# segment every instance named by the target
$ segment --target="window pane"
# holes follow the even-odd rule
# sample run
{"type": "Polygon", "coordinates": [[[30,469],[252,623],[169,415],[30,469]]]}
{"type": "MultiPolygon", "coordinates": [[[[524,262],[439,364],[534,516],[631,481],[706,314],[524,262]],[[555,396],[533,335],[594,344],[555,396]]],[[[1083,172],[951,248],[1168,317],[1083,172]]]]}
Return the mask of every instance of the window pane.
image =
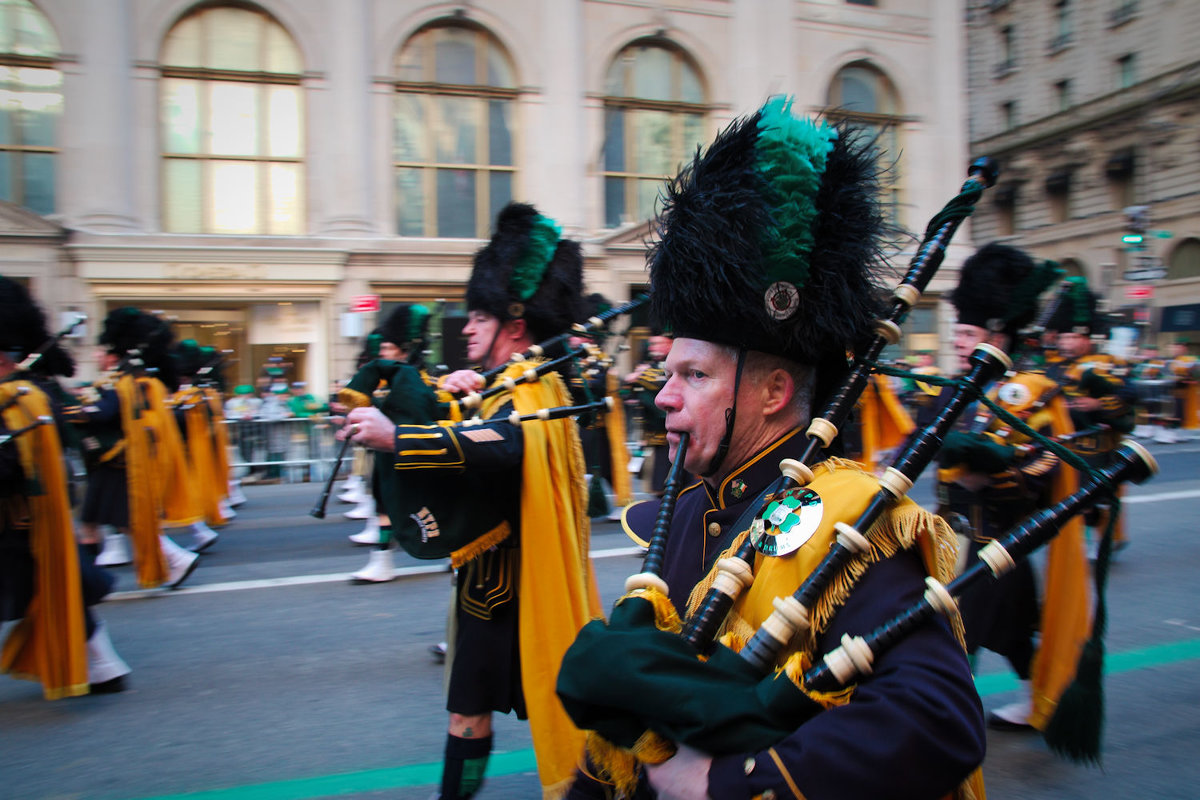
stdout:
{"type": "Polygon", "coordinates": [[[161,57],[162,63],[166,65],[189,67],[201,67],[201,40],[202,32],[200,22],[200,16],[196,15],[183,20],[172,28],[165,40],[161,57]]]}
{"type": "Polygon", "coordinates": [[[0,200],[12,202],[18,202],[20,198],[16,196],[12,178],[12,163],[13,155],[8,152],[0,151],[0,200]]]}
{"type": "Polygon", "coordinates": [[[437,29],[435,43],[435,69],[434,80],[440,83],[466,85],[477,84],[475,73],[475,50],[477,37],[474,31],[461,28],[448,27],[437,29]]]}
{"type": "Polygon", "coordinates": [[[626,77],[629,63],[631,59],[628,52],[622,52],[614,61],[610,67],[606,77],[605,92],[608,96],[622,97],[627,96],[626,83],[626,77]]]}
{"type": "MultiPolygon", "coordinates": [[[[489,174],[489,205],[487,217],[490,221],[500,210],[513,199],[512,187],[512,173],[504,171],[494,171],[489,174]]],[[[483,238],[487,236],[486,232],[476,234],[483,238]]]]}
{"type": "Polygon", "coordinates": [[[269,233],[280,235],[294,235],[302,232],[301,215],[303,207],[302,189],[299,166],[294,164],[270,164],[269,168],[270,184],[270,207],[269,233]]]}
{"type": "Polygon", "coordinates": [[[162,81],[163,107],[164,146],[167,152],[195,154],[200,152],[200,134],[199,83],[192,81],[166,78],[162,81]]]}
{"type": "Polygon", "coordinates": [[[28,153],[23,158],[23,174],[24,184],[23,188],[24,206],[38,214],[45,215],[55,213],[55,194],[54,155],[44,153],[28,153]]]}
{"type": "Polygon", "coordinates": [[[604,187],[605,191],[605,226],[611,228],[618,227],[623,221],[625,201],[624,196],[625,179],[609,177],[605,179],[604,187]]]}
{"type": "Polygon", "coordinates": [[[437,153],[436,160],[441,163],[477,163],[476,152],[476,145],[478,129],[478,117],[476,112],[480,105],[478,99],[461,97],[440,97],[434,99],[435,116],[434,133],[437,153]]]}
{"type": "Polygon", "coordinates": [[[26,0],[11,0],[0,4],[0,9],[6,13],[0,14],[0,50],[11,53],[36,56],[55,56],[59,48],[57,39],[49,25],[39,10],[26,0]]]}
{"type": "Polygon", "coordinates": [[[634,139],[634,157],[636,161],[632,171],[643,174],[666,175],[674,171],[676,159],[671,143],[671,116],[668,112],[645,110],[629,111],[634,139]]]}
{"type": "Polygon", "coordinates": [[[424,68],[425,56],[429,48],[431,36],[430,32],[424,32],[415,36],[405,44],[396,61],[396,76],[398,80],[406,82],[419,82],[425,80],[425,72],[424,68]]]}
{"type": "Polygon", "coordinates": [[[257,13],[241,9],[219,7],[205,11],[204,15],[207,26],[208,66],[213,68],[249,71],[263,70],[264,65],[261,59],[259,34],[262,30],[263,17],[257,13]]]}
{"type": "Polygon", "coordinates": [[[202,220],[200,200],[202,195],[201,162],[189,160],[172,159],[165,161],[164,188],[165,207],[164,212],[164,227],[167,232],[202,232],[202,220]]]}
{"type": "Polygon", "coordinates": [[[703,88],[699,76],[689,63],[681,59],[681,83],[679,100],[688,103],[702,103],[704,99],[703,88]]]}
{"type": "MultiPolygon", "coordinates": [[[[699,114],[682,115],[684,149],[679,155],[681,164],[690,162],[697,146],[705,143],[706,139],[703,116],[699,114]]],[[[671,171],[672,173],[678,170],[678,166],[671,171]]]]}
{"type": "Polygon", "coordinates": [[[252,233],[260,230],[257,211],[259,194],[255,164],[232,162],[212,162],[210,169],[212,186],[209,201],[208,217],[212,221],[211,233],[252,233]]]}
{"type": "Polygon", "coordinates": [[[411,94],[397,94],[396,99],[396,110],[394,116],[394,144],[393,159],[398,162],[422,162],[428,160],[428,128],[423,111],[422,97],[411,94]]]}
{"type": "Polygon", "coordinates": [[[443,169],[437,171],[437,233],[438,237],[471,238],[476,237],[475,210],[475,173],[469,170],[457,169],[443,169]]]}
{"type": "Polygon", "coordinates": [[[633,96],[645,99],[672,100],[671,83],[671,72],[672,52],[660,47],[645,47],[638,52],[633,67],[633,96]]]}
{"type": "Polygon", "coordinates": [[[425,211],[424,189],[422,183],[423,170],[408,168],[398,168],[396,172],[396,203],[397,233],[402,236],[410,236],[417,237],[425,235],[424,215],[425,211]]]}
{"type": "Polygon", "coordinates": [[[298,49],[286,30],[273,22],[268,22],[265,31],[265,48],[266,70],[275,73],[285,73],[298,74],[303,71],[301,57],[298,49]]]}
{"type": "Polygon", "coordinates": [[[208,152],[217,155],[254,155],[258,153],[257,140],[258,134],[256,93],[259,87],[253,84],[231,83],[210,83],[210,114],[211,138],[208,152]]]}
{"type": "Polygon", "coordinates": [[[878,111],[878,106],[874,84],[869,75],[865,75],[862,71],[847,69],[842,72],[840,84],[840,107],[856,113],[872,113],[878,111]]]}
{"type": "Polygon", "coordinates": [[[604,170],[612,172],[625,172],[625,160],[624,127],[625,113],[618,109],[606,109],[605,116],[604,170]]]}
{"type": "Polygon", "coordinates": [[[511,128],[511,105],[508,101],[498,100],[493,100],[488,102],[489,120],[489,142],[488,163],[492,165],[500,165],[509,166],[513,164],[512,153],[511,128]]]}
{"type": "Polygon", "coordinates": [[[275,157],[300,157],[302,153],[301,133],[302,129],[299,88],[291,86],[277,86],[267,87],[269,111],[268,132],[269,137],[268,144],[269,155],[275,157]]]}
{"type": "Polygon", "coordinates": [[[638,180],[637,185],[638,197],[636,219],[640,220],[649,219],[655,216],[657,208],[657,202],[663,186],[663,180],[638,180]]]}
{"type": "Polygon", "coordinates": [[[495,87],[513,88],[516,84],[511,64],[507,56],[497,44],[489,40],[487,44],[487,85],[495,87]]]}

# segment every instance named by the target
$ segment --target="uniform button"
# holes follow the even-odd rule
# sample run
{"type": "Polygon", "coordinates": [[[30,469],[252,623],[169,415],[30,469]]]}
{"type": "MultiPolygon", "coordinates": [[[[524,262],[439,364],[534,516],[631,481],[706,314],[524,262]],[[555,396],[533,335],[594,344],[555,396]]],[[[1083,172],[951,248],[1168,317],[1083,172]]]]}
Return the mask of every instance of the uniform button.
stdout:
{"type": "Polygon", "coordinates": [[[777,795],[774,790],[770,789],[766,789],[761,795],[761,800],[776,800],[777,795]]]}
{"type": "Polygon", "coordinates": [[[714,537],[720,536],[722,531],[721,525],[716,522],[710,522],[707,527],[707,532],[709,536],[714,537]]]}
{"type": "Polygon", "coordinates": [[[751,757],[747,757],[744,762],[744,771],[747,776],[751,775],[754,770],[756,766],[756,762],[755,758],[751,757]]]}

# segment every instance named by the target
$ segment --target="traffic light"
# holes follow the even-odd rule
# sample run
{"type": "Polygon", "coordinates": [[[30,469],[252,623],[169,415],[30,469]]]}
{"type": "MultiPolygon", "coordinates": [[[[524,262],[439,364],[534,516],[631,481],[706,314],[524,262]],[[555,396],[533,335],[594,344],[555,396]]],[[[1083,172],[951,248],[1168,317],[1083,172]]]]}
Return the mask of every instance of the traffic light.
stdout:
{"type": "Polygon", "coordinates": [[[1150,207],[1146,205],[1135,205],[1124,208],[1124,212],[1126,219],[1126,232],[1122,237],[1122,242],[1131,249],[1142,249],[1144,245],[1144,239],[1149,223],[1148,213],[1150,207]]]}

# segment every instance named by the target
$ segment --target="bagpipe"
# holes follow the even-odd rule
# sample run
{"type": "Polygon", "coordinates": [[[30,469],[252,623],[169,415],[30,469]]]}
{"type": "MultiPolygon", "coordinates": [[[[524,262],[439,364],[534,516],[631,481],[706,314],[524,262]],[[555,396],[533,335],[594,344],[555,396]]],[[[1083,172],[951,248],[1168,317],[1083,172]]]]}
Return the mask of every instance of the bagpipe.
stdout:
{"type": "MultiPolygon", "coordinates": [[[[988,158],[973,162],[961,191],[932,220],[903,280],[894,290],[888,315],[877,322],[875,337],[854,364],[844,382],[805,431],[808,441],[800,460],[786,459],[780,465],[782,474],[732,527],[747,533],[734,554],[718,561],[712,585],[686,621],[680,621],[666,595],[659,570],[670,522],[661,518],[671,512],[676,501],[671,490],[665,493],[642,572],[630,578],[608,624],[598,621],[585,627],[564,660],[558,683],[559,697],[578,726],[596,733],[628,755],[636,745],[639,759],[652,763],[666,759],[674,751],[671,742],[683,742],[716,755],[727,745],[735,752],[757,749],[744,743],[755,740],[765,747],[783,736],[773,725],[767,739],[746,740],[735,731],[761,728],[760,715],[796,727],[786,704],[763,703],[761,698],[776,695],[760,686],[762,665],[773,666],[781,649],[809,623],[808,607],[857,555],[873,547],[867,536],[875,520],[906,494],[966,405],[980,396],[988,384],[1012,365],[1007,355],[984,344],[972,355],[972,367],[929,429],[914,431],[855,524],[837,522],[837,537],[828,554],[791,597],[776,600],[776,611],[740,653],[713,644],[737,598],[753,583],[757,557],[788,553],[797,546],[787,540],[797,517],[803,519],[816,460],[833,443],[869,381],[884,347],[900,340],[900,326],[943,260],[949,240],[987,187],[993,185],[998,170],[988,158]],[[694,713],[695,707],[682,702],[650,711],[646,693],[655,694],[655,674],[685,675],[689,693],[707,685],[721,693],[738,692],[749,704],[724,714],[694,713]],[[628,670],[649,683],[627,692],[611,675],[587,674],[590,660],[612,643],[651,659],[628,670]],[[668,740],[648,748],[647,731],[668,740]]],[[[677,454],[673,469],[683,461],[677,454]]]]}

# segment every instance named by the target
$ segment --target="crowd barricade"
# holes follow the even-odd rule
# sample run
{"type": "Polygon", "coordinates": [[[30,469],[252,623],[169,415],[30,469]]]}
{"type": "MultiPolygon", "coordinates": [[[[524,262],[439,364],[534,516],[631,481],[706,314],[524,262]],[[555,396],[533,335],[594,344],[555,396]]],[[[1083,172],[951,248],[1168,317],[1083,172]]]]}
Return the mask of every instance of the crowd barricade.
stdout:
{"type": "Polygon", "coordinates": [[[1132,381],[1137,399],[1137,420],[1139,424],[1152,425],[1161,425],[1174,423],[1178,418],[1177,399],[1174,393],[1175,380],[1169,376],[1162,378],[1140,378],[1132,381]]]}
{"type": "Polygon", "coordinates": [[[327,416],[274,419],[225,420],[229,444],[232,476],[247,483],[266,480],[290,483],[305,482],[324,482],[335,465],[340,444],[335,438],[337,430],[327,416]]]}

